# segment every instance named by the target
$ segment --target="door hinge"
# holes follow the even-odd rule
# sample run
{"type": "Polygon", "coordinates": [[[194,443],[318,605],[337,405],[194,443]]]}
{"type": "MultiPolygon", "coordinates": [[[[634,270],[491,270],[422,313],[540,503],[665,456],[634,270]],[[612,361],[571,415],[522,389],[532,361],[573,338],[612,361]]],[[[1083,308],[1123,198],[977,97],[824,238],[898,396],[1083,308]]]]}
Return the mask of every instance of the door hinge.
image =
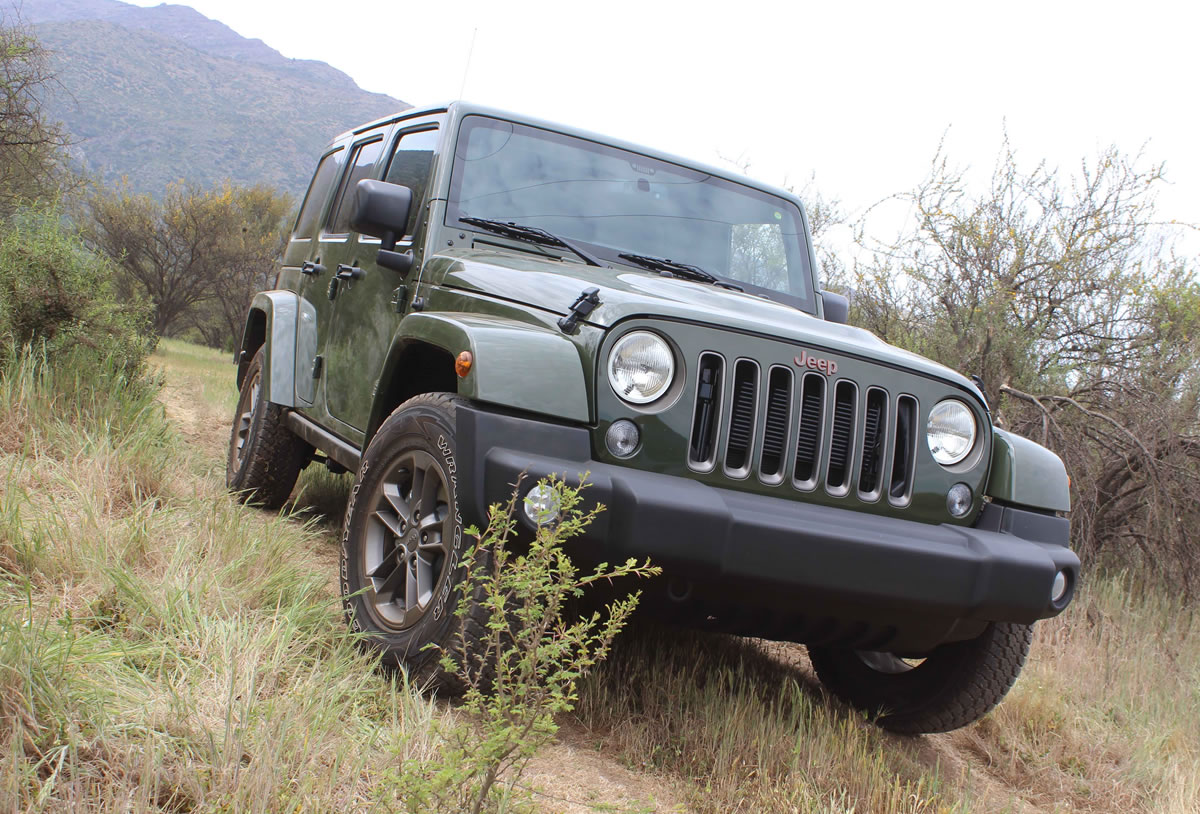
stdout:
{"type": "Polygon", "coordinates": [[[393,295],[391,301],[391,305],[396,313],[403,313],[407,306],[408,289],[406,285],[401,285],[393,290],[393,295]]]}
{"type": "Polygon", "coordinates": [[[319,378],[321,374],[323,366],[323,355],[319,355],[314,358],[312,369],[312,377],[314,380],[319,378]]]}

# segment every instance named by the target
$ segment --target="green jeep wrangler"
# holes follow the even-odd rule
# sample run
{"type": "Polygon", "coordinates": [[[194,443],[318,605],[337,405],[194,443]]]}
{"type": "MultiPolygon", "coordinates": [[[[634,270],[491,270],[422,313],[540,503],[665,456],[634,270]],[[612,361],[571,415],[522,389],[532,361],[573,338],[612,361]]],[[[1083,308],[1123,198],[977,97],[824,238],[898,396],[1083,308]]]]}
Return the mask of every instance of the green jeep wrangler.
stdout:
{"type": "Polygon", "coordinates": [[[729,172],[565,127],[458,102],[381,119],[336,138],[319,161],[272,289],[253,298],[237,360],[240,395],[229,447],[227,483],[245,499],[278,508],[310,460],[358,473],[344,521],[340,579],[349,623],[419,680],[442,680],[431,643],[448,644],[464,620],[455,615],[466,526],[484,523],[488,504],[506,501],[520,482],[524,533],[555,512],[551,493],[535,486],[543,476],[588,477],[587,498],[608,507],[571,551],[577,559],[611,562],[648,557],[666,572],[642,601],[660,617],[715,630],[806,644],[819,679],[834,693],[900,733],[944,731],[970,724],[995,705],[1013,684],[1030,647],[1032,622],[1058,614],[1072,599],[1081,566],[1068,546],[1069,487],[1064,465],[1051,451],[994,427],[984,394],[964,376],[845,324],[848,301],[820,288],[804,207],[796,197],[729,172]]]}

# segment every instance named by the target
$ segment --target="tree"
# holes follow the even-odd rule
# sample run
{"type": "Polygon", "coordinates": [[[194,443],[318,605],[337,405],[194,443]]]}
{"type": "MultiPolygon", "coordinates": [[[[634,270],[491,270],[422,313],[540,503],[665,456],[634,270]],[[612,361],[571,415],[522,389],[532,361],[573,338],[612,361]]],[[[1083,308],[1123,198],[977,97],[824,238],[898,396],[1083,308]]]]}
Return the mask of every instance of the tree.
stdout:
{"type": "Polygon", "coordinates": [[[0,16],[0,220],[6,219],[21,205],[44,197],[63,187],[68,174],[61,160],[68,140],[64,128],[46,118],[40,100],[54,80],[47,66],[46,52],[32,34],[0,16]]]}
{"type": "Polygon", "coordinates": [[[239,187],[227,182],[213,189],[204,191],[185,184],[170,185],[161,203],[146,195],[133,195],[127,187],[97,191],[87,202],[90,242],[120,265],[127,292],[141,294],[154,305],[153,329],[160,336],[176,334],[186,327],[196,328],[207,343],[222,346],[240,330],[250,296],[270,275],[280,244],[284,217],[290,209],[288,198],[265,186],[239,187]]]}
{"type": "Polygon", "coordinates": [[[1144,567],[1187,589],[1200,584],[1200,553],[1187,532],[1200,518],[1200,437],[1197,371],[1200,360],[1200,296],[1194,268],[1171,254],[1155,210],[1155,193],[1164,171],[1110,149],[1065,180],[1043,163],[1023,172],[1006,142],[985,193],[976,196],[939,150],[927,178],[912,192],[895,197],[914,212],[916,228],[892,241],[867,240],[865,221],[858,225],[859,242],[870,254],[850,274],[855,295],[851,319],[887,340],[981,377],[997,422],[1052,447],[1065,459],[1073,479],[1073,533],[1077,550],[1092,561],[1144,567]]]}

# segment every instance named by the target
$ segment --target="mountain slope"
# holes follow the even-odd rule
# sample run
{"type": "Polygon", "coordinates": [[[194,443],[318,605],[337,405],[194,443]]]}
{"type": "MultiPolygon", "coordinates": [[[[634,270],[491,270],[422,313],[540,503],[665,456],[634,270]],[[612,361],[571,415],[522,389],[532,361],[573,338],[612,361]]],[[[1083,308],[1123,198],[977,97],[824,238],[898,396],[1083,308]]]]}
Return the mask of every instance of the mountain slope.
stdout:
{"type": "Polygon", "coordinates": [[[183,180],[208,185],[227,177],[239,183],[267,183],[300,198],[323,146],[332,136],[366,120],[410,107],[397,99],[361,90],[348,76],[321,62],[287,59],[258,40],[244,39],[227,27],[183,6],[136,7],[110,0],[35,0],[22,9],[42,43],[52,52],[52,65],[60,85],[48,101],[52,115],[64,122],[73,136],[75,156],[88,171],[111,183],[125,177],[133,189],[157,195],[172,181],[183,180]]]}

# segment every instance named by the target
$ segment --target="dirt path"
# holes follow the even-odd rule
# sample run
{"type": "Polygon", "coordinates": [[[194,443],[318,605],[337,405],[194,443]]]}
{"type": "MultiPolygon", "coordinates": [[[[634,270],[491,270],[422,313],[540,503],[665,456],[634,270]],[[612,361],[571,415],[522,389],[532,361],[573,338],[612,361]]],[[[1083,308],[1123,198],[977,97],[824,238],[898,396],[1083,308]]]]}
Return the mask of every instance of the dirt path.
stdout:
{"type": "MultiPolygon", "coordinates": [[[[533,792],[540,810],[549,814],[583,814],[587,812],[687,812],[666,780],[632,772],[610,757],[596,751],[589,743],[585,733],[564,727],[557,739],[533,759],[520,784],[533,792]]],[[[166,379],[159,398],[169,420],[188,445],[196,466],[216,478],[223,477],[231,417],[206,398],[203,385],[189,379],[186,371],[171,363],[170,356],[155,359],[166,379]]],[[[337,545],[338,531],[329,523],[326,545],[313,553],[318,566],[327,569],[331,594],[336,592],[337,545]]]]}

